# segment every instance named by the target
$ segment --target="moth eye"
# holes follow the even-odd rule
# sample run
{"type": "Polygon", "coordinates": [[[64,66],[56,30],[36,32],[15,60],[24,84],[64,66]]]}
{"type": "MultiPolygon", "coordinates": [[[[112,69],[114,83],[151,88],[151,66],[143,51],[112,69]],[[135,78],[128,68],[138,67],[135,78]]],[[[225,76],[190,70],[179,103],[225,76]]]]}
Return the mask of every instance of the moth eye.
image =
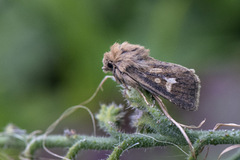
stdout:
{"type": "Polygon", "coordinates": [[[110,63],[109,63],[106,65],[110,68],[113,68],[113,65],[110,63]]]}

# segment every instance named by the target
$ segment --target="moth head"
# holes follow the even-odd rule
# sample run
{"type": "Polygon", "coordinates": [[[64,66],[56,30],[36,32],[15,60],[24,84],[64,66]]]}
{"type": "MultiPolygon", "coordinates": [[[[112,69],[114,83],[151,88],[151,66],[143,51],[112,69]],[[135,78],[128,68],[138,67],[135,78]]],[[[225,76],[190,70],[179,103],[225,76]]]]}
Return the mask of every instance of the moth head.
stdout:
{"type": "Polygon", "coordinates": [[[102,68],[105,73],[110,72],[112,72],[114,67],[114,66],[113,62],[109,59],[105,58],[105,57],[104,55],[103,63],[103,67],[102,68]]]}
{"type": "Polygon", "coordinates": [[[124,69],[126,68],[121,66],[131,65],[135,64],[138,60],[139,59],[145,59],[147,58],[149,54],[149,50],[144,48],[143,46],[138,45],[130,44],[127,42],[123,42],[122,44],[116,43],[114,43],[111,47],[109,52],[107,52],[104,54],[103,63],[104,66],[102,68],[105,73],[107,72],[111,72],[116,68],[117,68],[122,71],[124,71],[124,69]],[[123,63],[124,62],[126,63],[123,63]]]}
{"type": "Polygon", "coordinates": [[[104,55],[103,62],[103,66],[102,68],[105,73],[108,72],[112,72],[115,67],[115,64],[120,60],[120,56],[121,52],[120,45],[119,43],[115,43],[112,47],[111,45],[110,51],[105,53],[104,55]]]}

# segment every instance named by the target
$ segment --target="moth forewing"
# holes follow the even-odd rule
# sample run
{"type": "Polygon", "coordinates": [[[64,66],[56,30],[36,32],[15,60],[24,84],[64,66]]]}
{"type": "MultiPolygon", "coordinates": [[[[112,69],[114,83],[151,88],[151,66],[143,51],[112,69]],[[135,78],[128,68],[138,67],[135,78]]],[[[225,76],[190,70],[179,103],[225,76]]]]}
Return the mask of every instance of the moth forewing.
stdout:
{"type": "Polygon", "coordinates": [[[155,59],[149,56],[149,50],[144,48],[143,46],[130,44],[127,42],[120,44],[116,43],[112,46],[110,52],[105,52],[103,60],[103,70],[106,72],[111,71],[117,82],[124,85],[124,87],[130,86],[134,88],[138,88],[142,87],[151,93],[155,95],[161,96],[167,99],[171,102],[180,107],[184,109],[193,111],[197,109],[198,107],[200,91],[200,81],[198,77],[195,73],[193,69],[189,69],[180,65],[175,64],[166,62],[162,62],[155,59]]]}

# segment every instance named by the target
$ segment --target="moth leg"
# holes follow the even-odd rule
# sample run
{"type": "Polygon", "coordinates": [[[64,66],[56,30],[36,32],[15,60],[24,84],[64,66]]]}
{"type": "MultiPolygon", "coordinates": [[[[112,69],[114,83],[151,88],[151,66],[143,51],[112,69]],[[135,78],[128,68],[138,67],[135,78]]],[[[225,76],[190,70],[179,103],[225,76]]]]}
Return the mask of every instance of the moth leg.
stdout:
{"type": "Polygon", "coordinates": [[[145,102],[148,106],[151,106],[142,92],[137,88],[135,88],[141,95],[143,98],[145,102]]]}

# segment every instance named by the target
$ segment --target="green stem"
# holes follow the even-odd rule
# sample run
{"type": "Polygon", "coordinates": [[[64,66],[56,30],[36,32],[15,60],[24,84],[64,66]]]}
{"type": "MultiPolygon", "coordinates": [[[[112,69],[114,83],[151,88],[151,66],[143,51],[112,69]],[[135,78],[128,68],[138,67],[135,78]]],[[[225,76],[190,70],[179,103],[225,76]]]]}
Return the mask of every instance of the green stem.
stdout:
{"type": "MultiPolygon", "coordinates": [[[[165,136],[158,134],[144,134],[146,135],[138,134],[126,134],[122,133],[118,138],[100,137],[86,136],[76,135],[70,138],[65,136],[55,135],[48,136],[45,140],[45,144],[47,148],[65,148],[70,147],[69,151],[66,157],[73,158],[76,154],[76,153],[82,149],[107,150],[113,150],[112,154],[109,157],[109,159],[120,156],[125,150],[129,150],[133,148],[145,148],[159,146],[166,146],[174,144],[180,146],[185,146],[189,144],[179,139],[173,137],[165,136]],[[81,145],[78,147],[79,143],[81,145]]],[[[194,138],[190,139],[194,142],[194,147],[198,156],[201,147],[207,145],[230,144],[240,144],[240,130],[230,131],[231,130],[207,131],[195,131],[189,130],[188,135],[194,138]]],[[[0,138],[0,147],[19,148],[23,148],[27,145],[24,142],[16,138],[6,135],[2,135],[0,138]]],[[[43,136],[37,136],[31,140],[23,153],[26,157],[32,157],[37,149],[42,148],[43,136]]],[[[193,158],[190,154],[188,160],[193,159],[193,158]]]]}

